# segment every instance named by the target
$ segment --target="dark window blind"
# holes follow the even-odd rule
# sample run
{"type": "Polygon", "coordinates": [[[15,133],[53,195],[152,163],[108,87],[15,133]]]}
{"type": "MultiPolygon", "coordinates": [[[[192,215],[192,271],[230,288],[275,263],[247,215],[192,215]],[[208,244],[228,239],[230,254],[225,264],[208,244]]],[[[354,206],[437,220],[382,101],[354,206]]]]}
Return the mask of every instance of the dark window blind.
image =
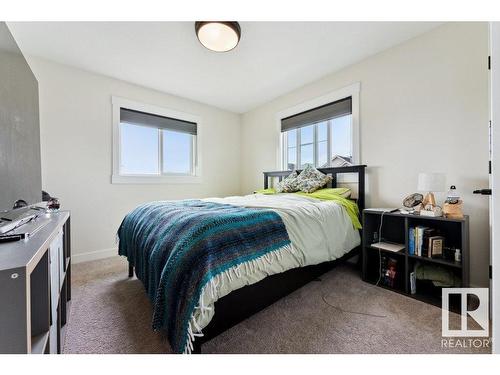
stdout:
{"type": "Polygon", "coordinates": [[[283,132],[295,129],[323,121],[338,117],[341,117],[352,113],[352,98],[350,97],[334,102],[285,118],[281,120],[281,131],[283,132]]]}
{"type": "Polygon", "coordinates": [[[196,135],[197,133],[197,124],[195,123],[172,118],[152,114],[124,108],[120,108],[120,122],[152,127],[164,129],[196,135]]]}

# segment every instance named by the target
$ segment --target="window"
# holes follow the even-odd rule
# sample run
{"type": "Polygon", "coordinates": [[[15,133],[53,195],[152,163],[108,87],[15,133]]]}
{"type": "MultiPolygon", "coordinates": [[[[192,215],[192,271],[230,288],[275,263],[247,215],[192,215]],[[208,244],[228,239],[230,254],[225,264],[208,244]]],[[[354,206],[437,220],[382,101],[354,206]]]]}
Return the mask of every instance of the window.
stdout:
{"type": "Polygon", "coordinates": [[[120,122],[120,175],[153,175],[158,173],[159,164],[158,155],[159,151],[158,142],[159,134],[156,128],[137,125],[124,122],[120,122]]]}
{"type": "Polygon", "coordinates": [[[133,103],[124,99],[113,98],[114,129],[113,142],[114,146],[113,175],[113,183],[172,182],[194,182],[200,171],[197,162],[197,141],[199,128],[198,119],[193,116],[171,111],[161,108],[133,103]]]}
{"type": "Polygon", "coordinates": [[[282,144],[283,148],[282,152],[283,168],[288,170],[301,169],[307,164],[311,164],[317,167],[327,167],[333,164],[337,165],[346,161],[352,163],[354,154],[353,145],[352,104],[352,97],[340,100],[281,119],[282,144]]]}

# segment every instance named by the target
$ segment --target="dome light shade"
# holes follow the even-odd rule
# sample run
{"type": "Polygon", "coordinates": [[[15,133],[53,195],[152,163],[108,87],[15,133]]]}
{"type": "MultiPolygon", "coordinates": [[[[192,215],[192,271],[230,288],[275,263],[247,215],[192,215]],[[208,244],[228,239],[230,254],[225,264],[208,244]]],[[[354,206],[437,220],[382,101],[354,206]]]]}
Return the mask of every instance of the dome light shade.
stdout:
{"type": "Polygon", "coordinates": [[[197,21],[195,24],[195,29],[198,39],[203,46],[212,51],[219,52],[226,52],[232,50],[238,45],[241,35],[241,29],[238,22],[208,21],[197,21]]]}

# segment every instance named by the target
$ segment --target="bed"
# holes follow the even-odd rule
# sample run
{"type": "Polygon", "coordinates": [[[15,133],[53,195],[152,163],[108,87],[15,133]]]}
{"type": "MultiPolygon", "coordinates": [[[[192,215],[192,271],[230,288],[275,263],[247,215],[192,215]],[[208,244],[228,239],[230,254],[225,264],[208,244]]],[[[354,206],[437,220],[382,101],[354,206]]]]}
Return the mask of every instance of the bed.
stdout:
{"type": "MultiPolygon", "coordinates": [[[[342,198],[325,201],[303,194],[253,194],[249,196],[148,203],[137,208],[124,219],[118,233],[120,239],[119,254],[126,256],[129,262],[129,277],[136,273],[153,303],[153,329],[165,330],[173,351],[179,353],[200,353],[203,343],[328,271],[336,264],[358,254],[361,241],[358,218],[353,216],[364,209],[365,189],[365,165],[334,168],[318,168],[321,172],[333,178],[328,187],[338,187],[341,176],[347,174],[356,176],[355,203],[342,198]]],[[[269,189],[271,179],[282,181],[291,171],[264,172],[264,188],[269,189]]]]}

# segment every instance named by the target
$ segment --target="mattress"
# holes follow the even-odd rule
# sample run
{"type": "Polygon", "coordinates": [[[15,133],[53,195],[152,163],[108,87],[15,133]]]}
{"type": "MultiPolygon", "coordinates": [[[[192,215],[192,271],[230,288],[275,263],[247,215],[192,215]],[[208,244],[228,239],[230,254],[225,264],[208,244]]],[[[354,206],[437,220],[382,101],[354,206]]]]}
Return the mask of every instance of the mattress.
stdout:
{"type": "Polygon", "coordinates": [[[221,274],[216,288],[211,288],[210,292],[202,294],[200,304],[208,308],[195,314],[197,325],[202,329],[209,324],[215,313],[214,303],[219,299],[235,290],[258,282],[268,276],[286,271],[293,268],[306,266],[334,260],[341,257],[354,248],[360,245],[360,234],[355,228],[344,207],[334,201],[324,201],[313,198],[291,194],[277,194],[271,195],[253,194],[251,195],[203,199],[206,201],[229,204],[242,207],[271,209],[277,213],[283,220],[291,242],[291,251],[282,252],[282,256],[271,262],[262,262],[262,266],[256,269],[251,273],[243,273],[237,277],[231,277],[231,271],[221,274]]]}

